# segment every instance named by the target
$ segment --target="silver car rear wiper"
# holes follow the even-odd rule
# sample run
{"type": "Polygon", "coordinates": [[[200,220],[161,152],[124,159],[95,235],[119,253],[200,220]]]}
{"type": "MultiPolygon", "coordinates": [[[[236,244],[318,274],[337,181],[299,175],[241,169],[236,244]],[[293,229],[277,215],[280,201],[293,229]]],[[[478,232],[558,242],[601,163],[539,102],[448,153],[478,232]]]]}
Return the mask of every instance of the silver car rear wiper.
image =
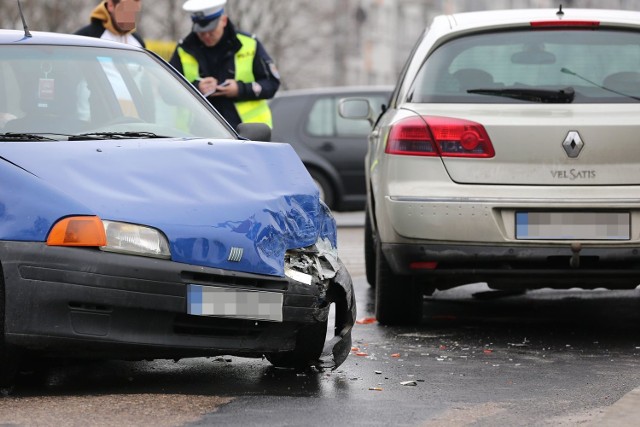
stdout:
{"type": "Polygon", "coordinates": [[[467,93],[506,97],[521,100],[542,103],[570,103],[574,101],[575,92],[572,87],[568,87],[558,90],[543,89],[537,88],[518,88],[496,89],[488,89],[480,88],[467,90],[467,93]]]}
{"type": "Polygon", "coordinates": [[[28,133],[9,132],[5,133],[0,133],[0,140],[9,141],[55,141],[58,140],[53,138],[40,135],[42,134],[28,133]]]}
{"type": "Polygon", "coordinates": [[[622,92],[616,90],[599,84],[590,80],[579,74],[567,68],[563,67],[560,71],[565,74],[571,75],[576,77],[594,86],[602,89],[606,91],[614,93],[632,99],[640,101],[640,97],[635,96],[622,92]]]}
{"type": "Polygon", "coordinates": [[[166,136],[158,135],[152,132],[92,132],[90,133],[86,133],[75,135],[69,138],[70,142],[71,141],[86,139],[124,139],[147,138],[169,138],[166,136]]]}

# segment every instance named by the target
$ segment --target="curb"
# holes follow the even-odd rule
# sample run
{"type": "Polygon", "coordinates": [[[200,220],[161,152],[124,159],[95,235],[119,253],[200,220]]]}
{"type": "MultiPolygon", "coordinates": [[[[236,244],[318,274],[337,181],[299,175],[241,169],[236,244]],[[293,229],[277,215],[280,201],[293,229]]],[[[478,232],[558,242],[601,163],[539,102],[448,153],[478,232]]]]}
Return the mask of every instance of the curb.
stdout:
{"type": "Polygon", "coordinates": [[[640,415],[640,386],[626,394],[613,404],[605,409],[603,414],[592,422],[587,425],[590,427],[634,427],[639,425],[640,415]]]}

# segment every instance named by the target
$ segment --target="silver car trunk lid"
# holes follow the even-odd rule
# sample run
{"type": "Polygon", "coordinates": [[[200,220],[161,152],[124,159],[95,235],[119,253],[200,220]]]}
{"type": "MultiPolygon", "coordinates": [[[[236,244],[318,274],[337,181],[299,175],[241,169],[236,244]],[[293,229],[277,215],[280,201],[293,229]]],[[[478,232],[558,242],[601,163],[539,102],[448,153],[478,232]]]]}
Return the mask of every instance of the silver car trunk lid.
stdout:
{"type": "Polygon", "coordinates": [[[410,109],[423,116],[436,116],[467,119],[476,122],[485,127],[495,151],[494,158],[443,157],[443,162],[453,182],[469,184],[521,185],[640,185],[640,103],[626,104],[527,104],[517,105],[512,103],[507,105],[433,104],[412,105],[410,109]]]}

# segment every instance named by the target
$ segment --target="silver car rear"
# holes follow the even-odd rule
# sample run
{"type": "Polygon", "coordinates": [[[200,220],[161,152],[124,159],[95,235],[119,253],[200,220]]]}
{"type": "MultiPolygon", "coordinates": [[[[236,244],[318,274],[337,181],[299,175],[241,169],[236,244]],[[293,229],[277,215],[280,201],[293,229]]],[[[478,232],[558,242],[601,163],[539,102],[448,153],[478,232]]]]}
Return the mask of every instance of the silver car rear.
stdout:
{"type": "Polygon", "coordinates": [[[368,185],[367,260],[369,282],[376,287],[376,314],[381,323],[400,323],[420,319],[422,294],[481,280],[493,288],[522,290],[541,287],[634,288],[640,283],[640,120],[640,13],[597,10],[520,10],[470,13],[438,17],[418,43],[398,83],[391,104],[372,130],[367,158],[368,185]]]}

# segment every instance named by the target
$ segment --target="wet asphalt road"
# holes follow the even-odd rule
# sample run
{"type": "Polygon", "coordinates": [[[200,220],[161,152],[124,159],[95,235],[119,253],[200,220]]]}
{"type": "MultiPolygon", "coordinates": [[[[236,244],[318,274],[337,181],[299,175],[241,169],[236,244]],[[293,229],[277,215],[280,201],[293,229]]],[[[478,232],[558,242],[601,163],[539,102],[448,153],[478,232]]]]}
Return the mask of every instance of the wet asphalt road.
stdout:
{"type": "Polygon", "coordinates": [[[640,384],[640,314],[637,310],[640,292],[535,291],[525,296],[478,300],[472,294],[489,290],[481,283],[437,294],[425,306],[427,314],[419,327],[389,328],[367,322],[373,315],[373,295],[364,278],[364,268],[359,241],[362,228],[342,228],[340,232],[341,257],[346,260],[356,284],[360,322],[354,330],[354,347],[351,357],[335,372],[292,377],[277,371],[265,374],[274,382],[274,388],[239,398],[193,425],[381,426],[394,425],[419,426],[517,426],[550,425],[556,426],[597,425],[609,406],[640,384]]]}
{"type": "Polygon", "coordinates": [[[360,323],[354,329],[354,352],[337,371],[299,373],[273,369],[267,361],[230,357],[174,361],[89,363],[41,367],[23,375],[14,395],[0,400],[0,425],[112,426],[117,425],[192,426],[224,425],[229,426],[374,426],[381,425],[436,426],[552,425],[556,426],[597,425],[606,408],[640,384],[640,292],[573,291],[538,291],[522,296],[482,300],[472,296],[487,289],[481,283],[437,294],[425,303],[427,313],[421,326],[390,329],[370,322],[373,314],[372,293],[365,280],[362,253],[362,233],[358,215],[346,216],[344,224],[356,226],[339,228],[340,253],[355,281],[360,323]]]}

